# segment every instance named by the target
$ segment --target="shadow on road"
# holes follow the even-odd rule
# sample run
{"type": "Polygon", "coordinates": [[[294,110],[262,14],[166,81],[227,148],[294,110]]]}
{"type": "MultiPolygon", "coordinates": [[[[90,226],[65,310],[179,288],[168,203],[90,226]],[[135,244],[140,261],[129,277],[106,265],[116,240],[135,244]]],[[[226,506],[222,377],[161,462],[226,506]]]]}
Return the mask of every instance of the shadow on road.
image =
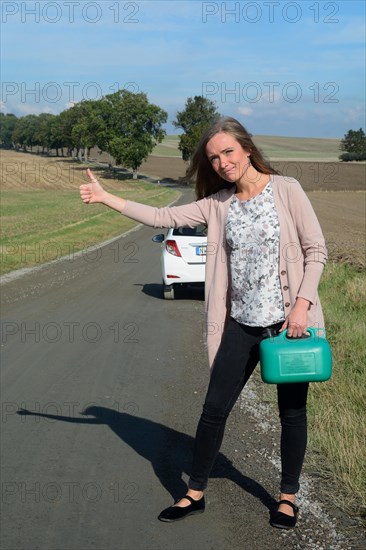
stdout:
{"type": "MultiPolygon", "coordinates": [[[[47,418],[65,422],[83,424],[105,424],[123,441],[140,455],[150,462],[156,475],[161,483],[172,496],[174,500],[181,498],[186,492],[187,488],[185,483],[182,479],[182,474],[189,475],[193,452],[194,440],[191,436],[150,420],[101,406],[89,406],[81,413],[85,416],[91,416],[95,418],[81,418],[33,412],[25,409],[19,409],[16,414],[23,415],[29,415],[47,418]]],[[[259,500],[270,510],[275,506],[275,501],[271,496],[259,483],[244,475],[234,467],[229,459],[220,452],[210,477],[219,478],[225,478],[234,482],[241,488],[259,500]]]]}

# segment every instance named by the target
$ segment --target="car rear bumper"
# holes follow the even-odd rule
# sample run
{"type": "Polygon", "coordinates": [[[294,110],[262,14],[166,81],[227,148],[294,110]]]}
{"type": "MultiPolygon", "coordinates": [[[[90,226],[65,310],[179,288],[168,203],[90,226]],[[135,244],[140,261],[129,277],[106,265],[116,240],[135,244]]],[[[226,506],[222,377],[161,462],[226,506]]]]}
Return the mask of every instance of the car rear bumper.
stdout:
{"type": "Polygon", "coordinates": [[[173,261],[167,261],[163,263],[163,276],[164,284],[169,285],[177,283],[183,284],[194,283],[205,283],[205,263],[199,264],[187,264],[180,258],[173,258],[173,261]],[[169,275],[173,276],[175,277],[169,277],[169,275]]]}

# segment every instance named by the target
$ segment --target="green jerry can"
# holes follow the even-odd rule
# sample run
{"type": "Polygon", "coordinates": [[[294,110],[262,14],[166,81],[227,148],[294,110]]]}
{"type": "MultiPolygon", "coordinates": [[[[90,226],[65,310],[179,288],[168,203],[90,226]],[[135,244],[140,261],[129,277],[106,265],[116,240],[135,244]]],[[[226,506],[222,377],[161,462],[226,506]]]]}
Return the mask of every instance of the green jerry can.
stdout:
{"type": "MultiPolygon", "coordinates": [[[[267,383],[272,384],[306,382],[319,382],[329,380],[332,373],[332,356],[330,346],[324,335],[319,337],[317,329],[311,328],[307,329],[308,334],[300,338],[288,338],[286,330],[275,336],[263,339],[260,344],[260,363],[262,380],[267,383]]],[[[324,329],[320,329],[324,334],[324,329]]]]}

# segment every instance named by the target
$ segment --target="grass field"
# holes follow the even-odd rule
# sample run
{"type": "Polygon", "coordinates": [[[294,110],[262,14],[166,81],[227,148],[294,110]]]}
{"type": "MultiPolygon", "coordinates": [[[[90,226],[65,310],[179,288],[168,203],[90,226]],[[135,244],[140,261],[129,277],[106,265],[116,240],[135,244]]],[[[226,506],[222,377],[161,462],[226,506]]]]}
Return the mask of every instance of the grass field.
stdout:
{"type": "Polygon", "coordinates": [[[161,156],[174,157],[181,158],[181,153],[178,148],[179,139],[179,135],[169,135],[164,138],[162,143],[157,145],[154,149],[152,154],[155,156],[161,156]]]}
{"type": "MultiPolygon", "coordinates": [[[[10,175],[8,170],[6,181],[2,190],[1,259],[1,276],[17,269],[37,265],[60,258],[121,234],[136,225],[137,223],[123,216],[98,204],[89,209],[79,198],[78,186],[86,182],[85,167],[75,163],[40,157],[37,171],[33,170],[38,157],[21,153],[16,158],[20,168],[10,175]],[[51,162],[57,163],[58,168],[53,171],[60,176],[56,186],[49,177],[45,178],[46,167],[51,174],[51,162]],[[19,185],[22,169],[25,181],[19,185]],[[31,164],[22,167],[27,161],[31,164]]],[[[179,196],[178,191],[140,180],[136,182],[129,177],[120,175],[118,180],[107,172],[96,167],[94,171],[101,176],[107,189],[128,199],[143,202],[155,206],[166,205],[179,196]]],[[[14,163],[13,155],[9,154],[8,161],[14,163]]]]}

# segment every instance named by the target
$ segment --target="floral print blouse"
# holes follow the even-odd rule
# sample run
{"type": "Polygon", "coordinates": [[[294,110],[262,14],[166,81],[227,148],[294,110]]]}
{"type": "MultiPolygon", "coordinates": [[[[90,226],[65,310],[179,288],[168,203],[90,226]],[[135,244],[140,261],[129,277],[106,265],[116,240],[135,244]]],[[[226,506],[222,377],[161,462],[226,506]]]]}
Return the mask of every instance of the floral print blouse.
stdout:
{"type": "Polygon", "coordinates": [[[234,195],[228,211],[226,223],[226,240],[229,246],[230,258],[231,288],[231,316],[240,323],[251,326],[265,327],[285,319],[279,275],[279,246],[280,228],[270,180],[260,194],[248,200],[241,201],[234,195]]]}

